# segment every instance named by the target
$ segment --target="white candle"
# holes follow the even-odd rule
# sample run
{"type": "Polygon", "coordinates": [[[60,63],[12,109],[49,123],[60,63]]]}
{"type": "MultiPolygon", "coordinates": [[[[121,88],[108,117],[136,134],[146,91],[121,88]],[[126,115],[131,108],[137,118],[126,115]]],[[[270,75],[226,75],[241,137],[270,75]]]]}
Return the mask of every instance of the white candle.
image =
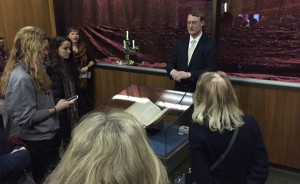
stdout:
{"type": "Polygon", "coordinates": [[[126,40],[129,40],[129,31],[126,31],[126,40]]]}
{"type": "Polygon", "coordinates": [[[127,41],[123,40],[123,44],[125,46],[123,46],[125,50],[126,48],[126,42],[127,41]]]}
{"type": "Polygon", "coordinates": [[[133,47],[132,47],[134,50],[135,46],[135,42],[136,41],[132,40],[133,47]]]}

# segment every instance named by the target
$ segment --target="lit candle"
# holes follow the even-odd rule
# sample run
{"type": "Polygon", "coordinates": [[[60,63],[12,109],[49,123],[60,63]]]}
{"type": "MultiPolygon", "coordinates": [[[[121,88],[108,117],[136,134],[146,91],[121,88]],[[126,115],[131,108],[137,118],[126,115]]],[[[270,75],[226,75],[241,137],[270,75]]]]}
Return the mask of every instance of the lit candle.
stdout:
{"type": "Polygon", "coordinates": [[[126,40],[129,40],[129,31],[126,31],[126,40]]]}
{"type": "Polygon", "coordinates": [[[126,49],[126,42],[127,41],[123,40],[124,49],[126,49]]]}
{"type": "Polygon", "coordinates": [[[133,47],[132,47],[134,50],[135,46],[135,41],[133,39],[132,42],[133,47]]]}

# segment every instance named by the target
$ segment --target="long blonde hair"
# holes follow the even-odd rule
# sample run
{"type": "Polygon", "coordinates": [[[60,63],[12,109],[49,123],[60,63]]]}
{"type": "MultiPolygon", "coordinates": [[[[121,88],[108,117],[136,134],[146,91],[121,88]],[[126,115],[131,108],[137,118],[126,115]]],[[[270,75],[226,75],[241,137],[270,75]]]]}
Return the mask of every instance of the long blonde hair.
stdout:
{"type": "Polygon", "coordinates": [[[90,114],[73,130],[71,142],[60,163],[54,171],[49,175],[44,184],[62,184],[69,183],[92,184],[167,184],[169,183],[166,171],[164,167],[152,150],[148,143],[145,130],[139,123],[139,122],[130,115],[122,111],[115,111],[107,114],[96,112],[90,114]]]}
{"type": "Polygon", "coordinates": [[[194,122],[201,124],[205,124],[205,120],[208,121],[209,130],[222,132],[225,129],[232,130],[243,125],[244,123],[242,118],[243,112],[239,109],[238,105],[238,101],[235,92],[231,83],[228,76],[222,71],[216,72],[207,72],[203,74],[197,83],[195,92],[193,96],[194,106],[194,111],[192,117],[194,122]]]}
{"type": "Polygon", "coordinates": [[[19,30],[15,36],[11,52],[6,66],[1,79],[0,88],[0,97],[4,97],[6,92],[6,88],[9,80],[10,74],[12,71],[20,61],[24,63],[29,73],[36,83],[39,91],[47,91],[51,85],[51,81],[46,72],[42,64],[43,60],[42,56],[41,51],[43,45],[43,41],[48,38],[46,38],[46,34],[37,27],[28,26],[19,30]]]}

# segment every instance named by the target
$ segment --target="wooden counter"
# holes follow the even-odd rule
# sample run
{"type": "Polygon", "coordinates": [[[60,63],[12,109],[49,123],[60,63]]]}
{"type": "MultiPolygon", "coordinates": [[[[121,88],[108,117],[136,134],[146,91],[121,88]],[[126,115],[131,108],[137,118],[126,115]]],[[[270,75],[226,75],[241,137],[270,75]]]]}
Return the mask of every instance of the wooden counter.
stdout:
{"type": "MultiPolygon", "coordinates": [[[[243,78],[233,78],[232,76],[231,80],[234,86],[242,110],[246,113],[253,115],[258,122],[261,129],[268,152],[270,162],[281,165],[293,168],[300,169],[300,148],[299,144],[300,140],[300,84],[296,83],[292,83],[272,81],[243,78]]],[[[97,64],[93,71],[93,76],[92,83],[94,87],[93,91],[95,104],[97,105],[101,104],[119,92],[132,84],[156,87],[166,89],[173,89],[174,82],[167,76],[165,71],[161,69],[151,69],[139,67],[119,66],[104,64],[97,64]]]]}

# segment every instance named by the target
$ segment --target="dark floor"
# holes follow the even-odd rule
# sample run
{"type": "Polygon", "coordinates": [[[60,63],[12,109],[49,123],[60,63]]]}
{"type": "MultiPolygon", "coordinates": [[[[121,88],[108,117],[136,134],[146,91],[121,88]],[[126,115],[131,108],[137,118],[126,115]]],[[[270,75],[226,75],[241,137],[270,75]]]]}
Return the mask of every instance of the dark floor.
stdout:
{"type": "MultiPolygon", "coordinates": [[[[289,168],[281,166],[274,164],[270,164],[269,171],[269,176],[266,183],[264,184],[300,184],[300,170],[294,169],[289,168]]],[[[174,181],[175,178],[180,175],[184,173],[186,173],[185,172],[189,166],[189,161],[185,162],[178,168],[173,172],[169,172],[169,176],[171,181],[174,181]]]]}
{"type": "Polygon", "coordinates": [[[268,179],[266,183],[267,184],[300,184],[300,170],[298,170],[287,168],[281,166],[270,164],[270,171],[268,179]]]}

